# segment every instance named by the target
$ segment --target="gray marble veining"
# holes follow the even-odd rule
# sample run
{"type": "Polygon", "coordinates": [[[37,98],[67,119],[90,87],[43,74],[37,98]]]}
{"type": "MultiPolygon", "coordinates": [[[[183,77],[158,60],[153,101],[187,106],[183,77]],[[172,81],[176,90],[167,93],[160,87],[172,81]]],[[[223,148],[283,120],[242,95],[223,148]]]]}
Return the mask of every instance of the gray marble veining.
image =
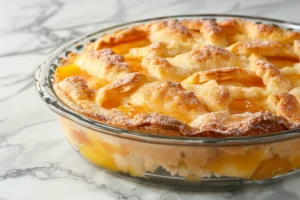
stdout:
{"type": "Polygon", "coordinates": [[[300,177],[294,177],[270,185],[254,187],[237,191],[215,192],[183,192],[151,187],[131,182],[115,177],[97,169],[85,162],[72,150],[64,139],[54,115],[43,103],[36,94],[33,84],[33,75],[38,66],[51,52],[64,43],[89,32],[119,23],[140,19],[161,16],[180,14],[219,13],[239,14],[269,17],[296,22],[300,22],[299,16],[300,0],[254,0],[250,1],[236,0],[227,1],[219,0],[163,0],[144,1],[132,0],[112,0],[108,1],[86,0],[8,0],[10,1],[0,0],[0,160],[0,200],[70,199],[75,200],[89,199],[122,200],[150,200],[154,199],[167,200],[224,200],[228,199],[259,200],[279,200],[283,199],[294,200],[300,199],[300,177]]]}

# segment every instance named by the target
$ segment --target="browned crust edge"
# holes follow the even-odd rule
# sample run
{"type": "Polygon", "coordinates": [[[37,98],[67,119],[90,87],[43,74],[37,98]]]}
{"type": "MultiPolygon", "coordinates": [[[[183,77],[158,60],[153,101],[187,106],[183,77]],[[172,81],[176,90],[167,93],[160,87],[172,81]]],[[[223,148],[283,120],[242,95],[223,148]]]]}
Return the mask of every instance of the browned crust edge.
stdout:
{"type": "Polygon", "coordinates": [[[155,113],[143,114],[137,114],[134,118],[130,118],[118,111],[106,109],[102,108],[99,113],[93,113],[83,108],[72,100],[66,93],[54,84],[54,89],[59,99],[74,111],[84,116],[105,124],[120,128],[143,133],[156,134],[160,135],[173,136],[202,137],[221,137],[244,136],[253,136],[284,131],[298,127],[294,124],[291,124],[284,118],[269,112],[261,112],[250,114],[248,112],[246,119],[238,125],[230,126],[221,124],[217,121],[212,121],[209,123],[203,123],[203,125],[198,128],[194,128],[185,123],[168,116],[155,113]]]}

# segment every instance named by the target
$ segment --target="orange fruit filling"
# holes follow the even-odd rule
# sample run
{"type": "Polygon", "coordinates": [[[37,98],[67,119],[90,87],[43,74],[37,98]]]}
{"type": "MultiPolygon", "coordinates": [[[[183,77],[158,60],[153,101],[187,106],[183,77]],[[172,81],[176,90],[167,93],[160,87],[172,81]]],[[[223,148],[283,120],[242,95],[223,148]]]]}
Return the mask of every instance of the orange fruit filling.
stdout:
{"type": "Polygon", "coordinates": [[[101,146],[100,145],[95,148],[91,146],[87,145],[79,145],[78,148],[81,154],[89,161],[101,167],[112,170],[113,171],[118,171],[117,166],[116,168],[113,158],[109,155],[111,154],[107,153],[105,149],[101,146]]]}
{"type": "Polygon", "coordinates": [[[216,173],[229,176],[236,177],[250,178],[252,172],[256,169],[260,162],[264,159],[265,155],[262,151],[252,151],[254,152],[249,152],[245,154],[241,154],[237,155],[228,153],[223,153],[215,159],[210,161],[203,166],[203,168],[216,173]]]}
{"type": "Polygon", "coordinates": [[[298,153],[294,153],[290,158],[291,159],[289,159],[292,164],[292,168],[296,169],[300,168],[300,152],[296,152],[298,153]]]}
{"type": "Polygon", "coordinates": [[[287,58],[275,57],[267,57],[268,61],[275,65],[276,67],[281,68],[288,66],[292,66],[296,63],[300,62],[299,61],[298,59],[287,58]]]}
{"type": "Polygon", "coordinates": [[[290,75],[286,75],[286,78],[287,76],[290,81],[290,83],[295,84],[300,86],[299,84],[300,78],[300,74],[294,74],[290,75]]]}
{"type": "Polygon", "coordinates": [[[128,63],[129,67],[132,72],[140,72],[144,70],[141,66],[141,61],[140,59],[126,58],[125,57],[125,62],[128,63]]]}
{"type": "MultiPolygon", "coordinates": [[[[296,154],[289,159],[281,158],[277,155],[266,159],[266,154],[262,150],[257,151],[250,151],[244,154],[233,154],[225,152],[221,152],[219,156],[200,167],[202,168],[218,174],[235,177],[248,178],[254,180],[261,180],[274,177],[274,176],[287,173],[292,170],[300,167],[300,153],[296,154]]],[[[101,141],[96,134],[90,133],[86,134],[79,131],[73,130],[71,135],[82,155],[89,161],[99,166],[115,171],[119,171],[111,155],[115,153],[122,155],[126,155],[126,152],[123,152],[122,149],[114,147],[101,141]]],[[[142,111],[138,111],[133,107],[129,105],[127,107],[123,106],[117,108],[132,116],[142,111]]],[[[183,167],[188,168],[185,162],[181,162],[179,167],[183,167]]],[[[131,175],[136,175],[132,166],[129,171],[131,175]]],[[[190,175],[185,179],[187,180],[196,181],[195,177],[189,177],[190,175]]]]}
{"type": "Polygon", "coordinates": [[[259,77],[255,77],[255,76],[250,78],[244,77],[245,78],[236,77],[232,77],[232,79],[222,80],[217,80],[218,84],[225,85],[241,86],[250,87],[265,87],[265,86],[262,79],[259,77]]]}
{"type": "Polygon", "coordinates": [[[119,44],[110,48],[117,54],[122,55],[128,53],[130,49],[135,48],[140,48],[146,46],[150,44],[150,41],[147,39],[143,39],[141,40],[137,40],[121,44],[119,44]]]}
{"type": "Polygon", "coordinates": [[[83,78],[85,80],[90,79],[88,78],[93,77],[87,73],[88,72],[83,71],[77,66],[73,64],[69,65],[67,65],[57,68],[57,73],[59,80],[64,80],[66,78],[73,76],[79,76],[83,78]]]}
{"type": "Polygon", "coordinates": [[[281,159],[278,155],[274,155],[273,157],[262,161],[256,169],[252,174],[250,178],[254,180],[261,180],[271,178],[277,175],[279,175],[287,173],[293,169],[291,162],[286,159],[282,158],[281,159]]]}
{"type": "Polygon", "coordinates": [[[121,105],[121,100],[118,98],[114,98],[116,99],[110,99],[103,102],[102,105],[103,108],[110,109],[115,108],[121,105]]]}
{"type": "Polygon", "coordinates": [[[84,133],[80,131],[76,130],[70,130],[70,134],[72,138],[76,145],[87,144],[91,144],[91,143],[87,135],[84,133]]]}
{"type": "Polygon", "coordinates": [[[235,114],[249,112],[253,113],[265,110],[263,106],[257,102],[256,102],[253,100],[240,99],[236,99],[231,102],[229,106],[230,112],[231,114],[235,114]]]}
{"type": "Polygon", "coordinates": [[[109,83],[105,80],[100,79],[97,77],[95,77],[82,70],[78,66],[74,64],[69,64],[71,65],[66,65],[58,68],[57,70],[57,74],[60,81],[72,76],[78,76],[84,79],[87,83],[89,87],[96,90],[108,84],[109,83]]]}
{"type": "Polygon", "coordinates": [[[81,154],[89,161],[101,167],[115,171],[119,170],[116,167],[113,159],[111,156],[111,152],[108,152],[106,148],[101,143],[99,138],[97,138],[97,135],[91,134],[87,134],[89,135],[85,135],[89,138],[89,142],[86,142],[86,140],[82,140],[82,141],[78,146],[78,148],[81,154]]]}
{"type": "Polygon", "coordinates": [[[132,118],[137,114],[142,113],[149,113],[150,111],[150,109],[148,108],[136,106],[134,106],[130,104],[126,104],[122,105],[116,108],[116,110],[120,111],[126,115],[132,118]]]}

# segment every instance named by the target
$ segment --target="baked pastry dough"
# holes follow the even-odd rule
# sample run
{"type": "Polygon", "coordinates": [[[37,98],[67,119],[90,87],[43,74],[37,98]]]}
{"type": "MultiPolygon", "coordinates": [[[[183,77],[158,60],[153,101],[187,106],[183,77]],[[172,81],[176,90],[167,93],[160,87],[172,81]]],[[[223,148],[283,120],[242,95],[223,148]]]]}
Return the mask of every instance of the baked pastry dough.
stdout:
{"type": "Polygon", "coordinates": [[[175,136],[214,137],[224,137],[258,135],[283,131],[300,127],[300,65],[299,61],[300,49],[300,33],[282,29],[274,25],[260,24],[237,19],[222,21],[198,20],[166,21],[159,21],[140,25],[117,31],[111,34],[107,34],[87,46],[81,54],[69,56],[56,71],[54,87],[56,93],[61,100],[74,110],[97,121],[118,127],[148,133],[175,136]]]}

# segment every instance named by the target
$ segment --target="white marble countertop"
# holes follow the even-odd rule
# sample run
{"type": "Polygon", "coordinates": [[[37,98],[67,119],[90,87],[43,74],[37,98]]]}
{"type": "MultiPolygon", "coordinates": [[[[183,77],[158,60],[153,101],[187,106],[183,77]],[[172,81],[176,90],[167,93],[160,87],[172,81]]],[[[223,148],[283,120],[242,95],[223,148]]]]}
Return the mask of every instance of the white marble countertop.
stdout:
{"type": "Polygon", "coordinates": [[[39,98],[35,91],[33,84],[33,75],[39,64],[56,48],[68,41],[83,34],[118,23],[145,18],[167,15],[209,13],[226,13],[261,16],[299,22],[300,0],[253,0],[249,1],[237,0],[232,1],[214,0],[189,1],[171,0],[156,0],[152,1],[124,0],[39,0],[0,0],[0,160],[0,200],[40,200],[65,199],[80,200],[85,199],[96,200],[150,200],[154,199],[169,200],[186,199],[216,200],[231,199],[256,200],[260,199],[271,200],[295,200],[300,199],[300,178],[295,177],[270,185],[260,186],[237,191],[196,193],[175,191],[151,187],[134,183],[115,177],[97,169],[82,160],[82,158],[73,151],[64,139],[55,116],[39,98]]]}

